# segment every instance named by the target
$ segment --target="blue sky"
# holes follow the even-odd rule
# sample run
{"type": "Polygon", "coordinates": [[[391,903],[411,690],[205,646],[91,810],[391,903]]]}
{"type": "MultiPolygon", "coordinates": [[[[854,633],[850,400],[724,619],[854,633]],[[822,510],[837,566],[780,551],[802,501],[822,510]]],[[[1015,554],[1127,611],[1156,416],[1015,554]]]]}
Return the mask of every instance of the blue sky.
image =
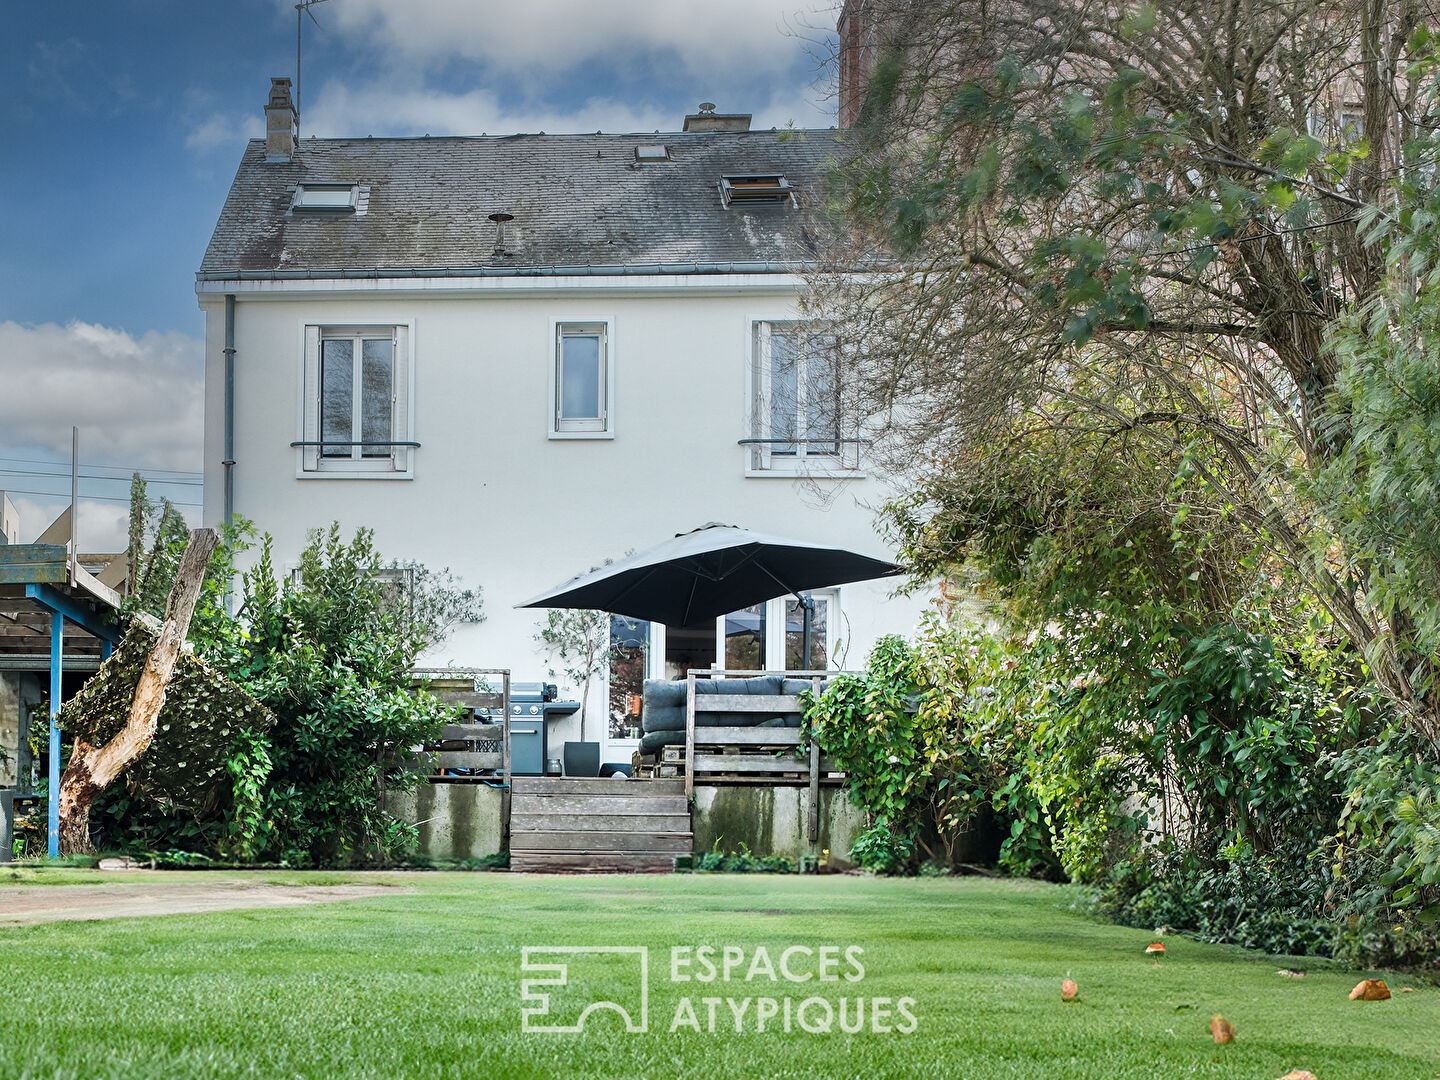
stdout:
{"type": "MultiPolygon", "coordinates": [[[[294,75],[294,0],[87,0],[42,4],[4,0],[5,32],[0,41],[0,382],[0,486],[21,510],[22,540],[30,540],[62,506],[69,482],[35,475],[55,469],[26,462],[68,460],[71,424],[81,426],[82,461],[94,464],[82,487],[82,547],[120,546],[125,511],[121,478],[138,467],[171,484],[157,490],[185,503],[197,503],[203,325],[193,294],[193,277],[246,139],[263,133],[262,109],[271,75],[294,75]]],[[[302,121],[305,135],[389,135],[675,129],[701,99],[755,115],[755,126],[830,126],[835,108],[821,60],[835,16],[825,0],[529,0],[521,6],[470,0],[325,0],[306,21],[302,121]]]]}

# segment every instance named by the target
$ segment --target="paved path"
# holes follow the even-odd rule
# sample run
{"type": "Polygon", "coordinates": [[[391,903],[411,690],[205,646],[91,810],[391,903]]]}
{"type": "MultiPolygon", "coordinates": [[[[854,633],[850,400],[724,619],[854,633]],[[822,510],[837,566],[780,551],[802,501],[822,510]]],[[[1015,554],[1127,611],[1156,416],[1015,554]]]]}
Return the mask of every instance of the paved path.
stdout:
{"type": "Polygon", "coordinates": [[[246,908],[298,907],[410,891],[392,886],[352,885],[314,886],[274,885],[259,881],[229,879],[211,883],[195,880],[182,883],[160,880],[96,884],[0,886],[0,926],[13,926],[63,920],[87,920],[199,913],[246,908]]]}

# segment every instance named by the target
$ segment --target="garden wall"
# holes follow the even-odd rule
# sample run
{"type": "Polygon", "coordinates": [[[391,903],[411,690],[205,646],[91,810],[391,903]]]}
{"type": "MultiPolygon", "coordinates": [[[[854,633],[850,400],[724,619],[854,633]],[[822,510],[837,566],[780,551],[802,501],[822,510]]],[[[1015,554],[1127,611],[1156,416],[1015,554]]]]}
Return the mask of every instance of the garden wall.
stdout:
{"type": "Polygon", "coordinates": [[[812,844],[806,839],[810,791],[802,786],[734,785],[695,785],[692,824],[695,854],[700,855],[717,847],[724,852],[738,851],[742,843],[755,855],[783,855],[794,859],[830,850],[832,864],[846,859],[857,835],[865,828],[864,814],[851,803],[843,787],[820,787],[819,840],[812,844]]]}
{"type": "MultiPolygon", "coordinates": [[[[843,788],[820,788],[819,840],[811,845],[806,836],[810,790],[802,786],[696,785],[692,815],[695,854],[702,854],[717,846],[725,852],[738,851],[743,843],[755,855],[781,855],[796,859],[829,849],[834,864],[846,859],[855,838],[864,827],[864,815],[851,804],[843,788]]],[[[502,851],[501,791],[483,784],[422,784],[412,792],[390,792],[386,808],[399,819],[416,824],[419,834],[419,855],[429,859],[458,860],[481,858],[502,851]]]]}
{"type": "Polygon", "coordinates": [[[387,809],[400,820],[415,823],[419,833],[419,854],[426,858],[446,860],[475,859],[502,852],[502,791],[483,784],[422,784],[411,792],[390,792],[387,797],[387,809]]]}

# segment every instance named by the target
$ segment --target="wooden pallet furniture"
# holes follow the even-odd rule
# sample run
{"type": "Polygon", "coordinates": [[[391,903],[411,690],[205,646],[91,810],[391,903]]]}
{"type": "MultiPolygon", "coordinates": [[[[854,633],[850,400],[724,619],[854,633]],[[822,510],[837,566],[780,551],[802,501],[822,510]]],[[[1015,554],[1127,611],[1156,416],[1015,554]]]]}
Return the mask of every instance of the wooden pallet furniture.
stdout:
{"type": "Polygon", "coordinates": [[[584,871],[641,872],[669,872],[675,870],[676,858],[694,853],[688,798],[683,780],[650,779],[641,781],[593,778],[514,777],[511,782],[510,863],[511,871],[546,872],[584,871]]]}
{"type": "Polygon", "coordinates": [[[824,671],[763,672],[723,670],[692,670],[687,673],[686,739],[683,764],[686,795],[692,794],[696,778],[736,775],[780,781],[803,779],[809,786],[807,833],[813,843],[819,836],[819,785],[821,773],[831,771],[832,763],[822,757],[817,744],[807,743],[799,727],[711,726],[697,727],[696,718],[699,713],[746,713],[770,716],[803,716],[804,708],[798,695],[697,694],[697,682],[701,677],[718,680],[776,675],[789,680],[809,679],[812,691],[819,695],[821,681],[835,673],[824,671]]]}
{"type": "MultiPolygon", "coordinates": [[[[411,767],[421,772],[430,784],[489,782],[504,784],[510,772],[510,673],[508,669],[463,668],[413,673],[415,681],[444,703],[459,708],[462,719],[443,728],[435,741],[425,744],[411,759],[411,767]]],[[[503,836],[509,829],[511,794],[508,784],[502,791],[501,827],[503,836]]]]}

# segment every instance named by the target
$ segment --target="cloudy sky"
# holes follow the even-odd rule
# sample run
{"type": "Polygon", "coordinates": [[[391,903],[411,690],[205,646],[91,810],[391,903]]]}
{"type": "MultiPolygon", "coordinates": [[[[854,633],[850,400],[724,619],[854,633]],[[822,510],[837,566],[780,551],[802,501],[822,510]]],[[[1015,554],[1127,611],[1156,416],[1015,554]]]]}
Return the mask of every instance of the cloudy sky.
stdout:
{"type": "MultiPolygon", "coordinates": [[[[202,328],[192,278],[247,138],[263,134],[262,108],[271,75],[294,75],[295,0],[74,0],[65,4],[2,0],[6,31],[0,41],[0,482],[21,512],[21,541],[30,541],[68,502],[71,426],[81,428],[81,546],[88,551],[123,547],[126,477],[137,468],[195,518],[200,500],[202,328]]],[[[834,16],[828,0],[531,0],[519,5],[477,0],[323,0],[305,26],[303,133],[327,136],[674,130],[702,99],[755,116],[755,126],[830,126],[835,103],[821,59],[834,16]]]]}

